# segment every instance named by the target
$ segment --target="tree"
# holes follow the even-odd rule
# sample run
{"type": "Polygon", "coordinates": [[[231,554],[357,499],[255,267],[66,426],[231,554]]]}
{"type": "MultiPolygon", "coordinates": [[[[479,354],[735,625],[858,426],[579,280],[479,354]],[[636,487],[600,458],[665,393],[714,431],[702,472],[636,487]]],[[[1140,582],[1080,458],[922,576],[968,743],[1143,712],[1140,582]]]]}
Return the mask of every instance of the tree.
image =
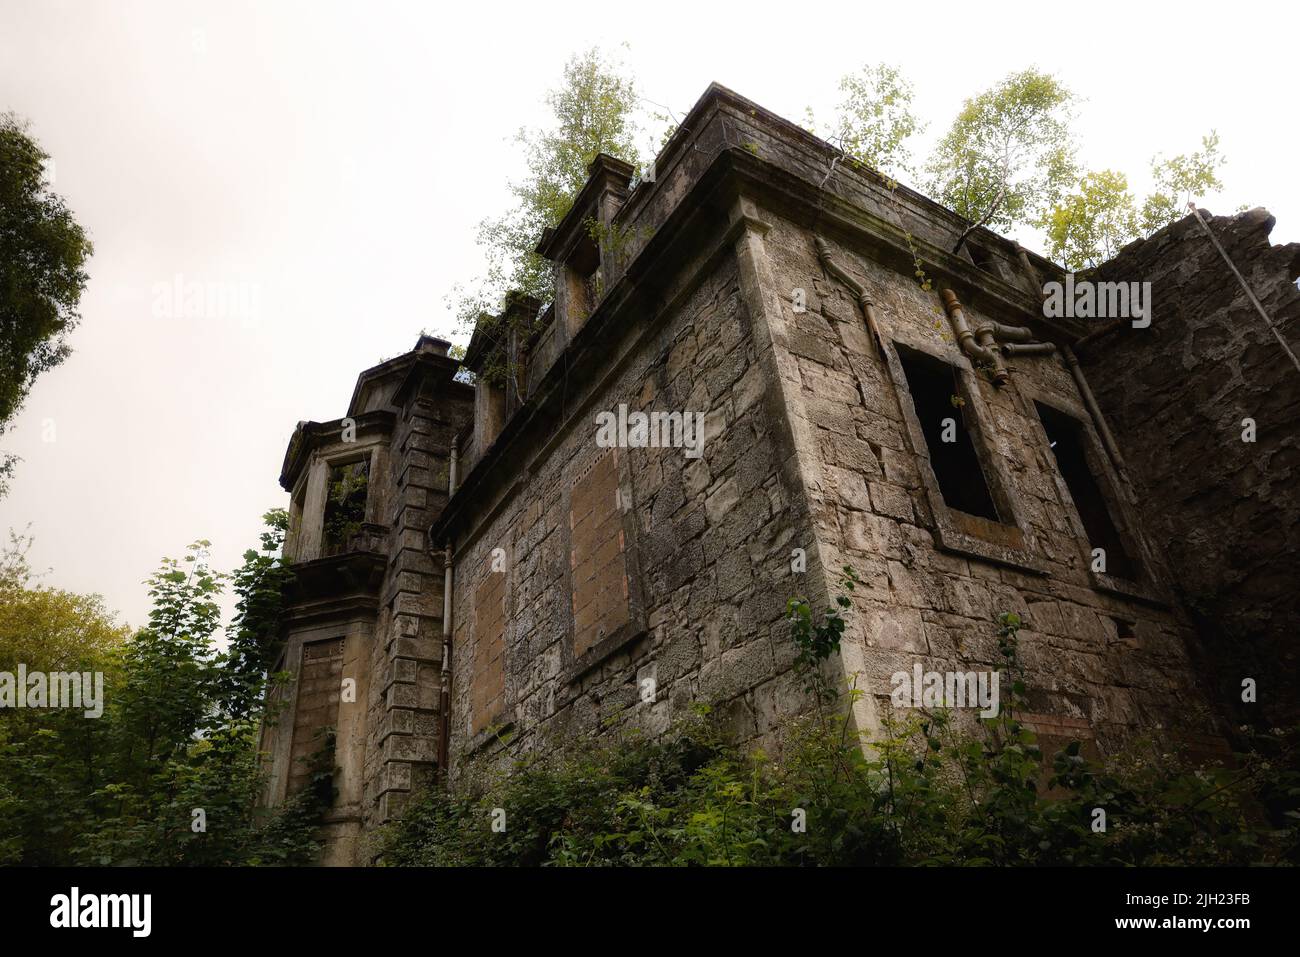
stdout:
{"type": "Polygon", "coordinates": [[[1074,149],[1069,128],[1070,111],[1075,97],[1053,77],[1031,68],[1010,75],[993,88],[965,102],[949,131],[938,144],[926,166],[932,196],[971,222],[954,247],[955,253],[977,227],[1003,227],[1029,222],[1056,203],[1064,188],[1075,181],[1074,149]]]}
{"type": "Polygon", "coordinates": [[[558,225],[585,182],[590,163],[602,151],[639,166],[640,158],[635,143],[640,127],[637,110],[639,101],[635,80],[621,63],[592,48],[567,60],[561,83],[545,95],[555,120],[551,129],[520,129],[515,138],[523,153],[528,174],[510,187],[516,203],[500,217],[486,219],[479,224],[478,241],[487,258],[487,274],[469,291],[457,286],[449,297],[461,331],[472,332],[477,327],[494,341],[504,342],[508,330],[494,328],[488,318],[501,312],[506,293],[519,293],[545,303],[554,295],[552,265],[534,251],[544,229],[558,225]]]}
{"type": "Polygon", "coordinates": [[[1214,130],[1202,138],[1202,148],[1189,155],[1183,154],[1164,161],[1158,155],[1152,159],[1152,173],[1157,189],[1145,200],[1141,213],[1142,235],[1149,235],[1185,216],[1188,202],[1193,198],[1222,189],[1223,185],[1217,175],[1218,169],[1226,162],[1219,152],[1219,136],[1214,130]]]}
{"type": "MultiPolygon", "coordinates": [[[[834,133],[830,136],[848,155],[891,178],[913,172],[911,155],[905,141],[925,128],[912,112],[913,87],[899,69],[886,64],[865,65],[857,74],[846,74],[841,78],[839,89],[843,97],[837,108],[834,133]]],[[[811,127],[812,114],[810,109],[807,113],[811,127]]]]}
{"type": "Polygon", "coordinates": [[[113,616],[99,595],[80,595],[58,589],[39,586],[24,557],[32,542],[31,536],[10,532],[10,543],[0,555],[0,671],[13,672],[20,662],[30,669],[48,672],[78,669],[91,664],[100,664],[129,637],[129,629],[114,622],[113,616]]]}
{"type": "Polygon", "coordinates": [[[1048,236],[1049,254],[1073,270],[1095,266],[1117,254],[1124,245],[1138,238],[1144,238],[1182,218],[1190,200],[1222,188],[1218,172],[1225,161],[1219,152],[1219,136],[1212,130],[1202,141],[1202,150],[1165,159],[1153,157],[1151,167],[1155,189],[1144,201],[1140,211],[1123,175],[1111,170],[1083,175],[1077,189],[1065,196],[1039,223],[1048,236]]]}
{"type": "Polygon", "coordinates": [[[216,598],[226,577],[209,569],[204,558],[207,542],[195,542],[184,561],[166,559],[148,581],[154,604],[147,626],[130,637],[105,614],[98,599],[31,587],[19,536],[0,562],[0,665],[25,660],[30,668],[102,671],[105,708],[97,719],[68,708],[0,710],[0,862],[43,865],[90,864],[214,865],[311,862],[319,850],[314,834],[326,795],[307,790],[273,812],[257,807],[264,780],[257,740],[270,661],[278,642],[282,587],[289,573],[277,555],[286,523],[283,509],[268,511],[260,550],[249,550],[232,578],[239,599],[228,652],[218,653],[214,639],[219,622],[216,598]],[[27,636],[32,626],[53,641],[47,648],[27,636]],[[47,615],[35,620],[32,608],[47,615]]]}
{"type": "MultiPolygon", "coordinates": [[[[65,338],[79,321],[78,304],[87,279],[84,263],[94,250],[82,227],[77,224],[62,198],[50,191],[45,177],[48,156],[28,133],[26,125],[11,113],[0,115],[0,435],[17,413],[37,376],[61,363],[70,352],[65,338]]],[[[4,495],[16,458],[0,452],[0,495],[4,495]]]]}
{"type": "Polygon", "coordinates": [[[1124,174],[1109,170],[1087,174],[1081,179],[1077,190],[1072,192],[1045,216],[1041,224],[1045,231],[1050,255],[1072,269],[1080,269],[1097,264],[1112,257],[1127,243],[1138,237],[1137,215],[1133,197],[1124,174]]]}
{"type": "Polygon", "coordinates": [[[261,535],[260,550],[249,549],[243,554],[244,564],[231,575],[234,592],[239,596],[233,623],[227,631],[230,640],[218,682],[217,702],[221,712],[235,718],[244,718],[255,713],[262,702],[268,675],[278,649],[284,589],[293,578],[292,570],[282,558],[281,552],[288,525],[288,513],[278,507],[263,514],[266,530],[261,535]]]}

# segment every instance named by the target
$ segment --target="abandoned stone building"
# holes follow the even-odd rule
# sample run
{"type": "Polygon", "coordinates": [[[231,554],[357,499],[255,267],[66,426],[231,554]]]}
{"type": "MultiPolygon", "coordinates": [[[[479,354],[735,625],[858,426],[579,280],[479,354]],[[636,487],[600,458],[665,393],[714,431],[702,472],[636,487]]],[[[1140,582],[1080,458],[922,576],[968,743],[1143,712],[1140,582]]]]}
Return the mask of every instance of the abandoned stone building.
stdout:
{"type": "Polygon", "coordinates": [[[1298,341],[1300,246],[1270,247],[1271,219],[1262,209],[1232,217],[1192,216],[1129,248],[1098,272],[1107,280],[1153,282],[1150,323],[1046,318],[1041,295],[1060,267],[855,163],[807,132],[716,84],[696,104],[648,172],[600,155],[569,214],[537,247],[556,267],[553,301],[508,300],[508,320],[478,331],[461,362],[448,356],[448,342],[422,336],[412,351],[362,372],[343,418],[297,425],[279,478],[292,500],[286,555],[296,570],[278,668],[294,676],[264,734],[272,803],[304,786],[323,729],[334,729],[334,787],[328,862],[366,863],[366,833],[396,815],[422,780],[630,724],[661,734],[695,702],[711,703],[739,739],[772,745],[783,718],[803,707],[785,605],[796,594],[825,605],[845,564],[861,577],[837,668],[866,692],[853,708],[859,730],[870,732],[889,708],[892,673],[997,668],[996,616],[1018,612],[1035,729],[1049,742],[1073,737],[1102,752],[1156,729],[1204,753],[1222,752],[1238,723],[1294,716],[1299,606],[1292,563],[1300,543],[1300,374],[1209,235],[1238,266],[1281,336],[1298,341]],[[657,413],[657,440],[598,441],[600,413],[657,413]],[[1257,682],[1257,702],[1241,701],[1245,678],[1257,682]]]}

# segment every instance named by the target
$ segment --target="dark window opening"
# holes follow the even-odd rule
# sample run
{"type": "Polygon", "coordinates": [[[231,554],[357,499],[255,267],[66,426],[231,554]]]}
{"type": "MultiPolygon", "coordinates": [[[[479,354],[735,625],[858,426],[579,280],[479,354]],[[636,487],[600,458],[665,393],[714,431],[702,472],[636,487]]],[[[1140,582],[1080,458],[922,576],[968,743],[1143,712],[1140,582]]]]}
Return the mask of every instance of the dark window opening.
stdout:
{"type": "Polygon", "coordinates": [[[1116,627],[1116,642],[1132,645],[1136,645],[1137,640],[1135,630],[1135,623],[1129,620],[1113,617],[1112,620],[1116,627]]]}
{"type": "Polygon", "coordinates": [[[342,553],[347,547],[350,540],[359,533],[364,522],[368,487],[369,459],[332,467],[330,471],[323,525],[324,554],[328,556],[342,553]]]}
{"type": "Polygon", "coordinates": [[[994,275],[998,275],[998,271],[993,261],[992,255],[986,250],[972,243],[968,242],[966,245],[971,261],[979,268],[994,275]]]}
{"type": "MultiPolygon", "coordinates": [[[[1104,549],[1104,574],[1132,580],[1137,578],[1137,566],[1125,549],[1119,532],[1100,487],[1088,463],[1081,424],[1071,417],[1036,401],[1035,406],[1054,453],[1058,469],[1073,499],[1086,533],[1091,550],[1104,549]]],[[[1093,566],[1094,559],[1090,556],[1089,567],[1093,566]]]]}
{"type": "Polygon", "coordinates": [[[969,413],[964,407],[965,400],[958,383],[955,370],[947,364],[916,353],[906,353],[900,347],[899,357],[905,373],[916,415],[924,435],[934,475],[945,503],[950,508],[996,522],[1001,522],[964,417],[969,413]]]}

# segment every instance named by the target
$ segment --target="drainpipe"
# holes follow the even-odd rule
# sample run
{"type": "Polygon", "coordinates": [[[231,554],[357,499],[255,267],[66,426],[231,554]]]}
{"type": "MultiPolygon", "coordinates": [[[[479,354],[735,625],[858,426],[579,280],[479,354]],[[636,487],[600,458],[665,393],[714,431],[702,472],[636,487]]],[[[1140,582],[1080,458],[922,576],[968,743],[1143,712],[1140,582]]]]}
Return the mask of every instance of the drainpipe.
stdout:
{"type": "Polygon", "coordinates": [[[1118,328],[1128,324],[1131,320],[1124,318],[1120,318],[1111,321],[1078,339],[1073,344],[1074,349],[1081,350],[1096,340],[1118,328]]]}
{"type": "Polygon", "coordinates": [[[952,289],[942,289],[941,296],[963,353],[970,357],[991,364],[994,370],[993,380],[995,386],[1003,386],[1009,379],[1009,372],[1002,357],[1023,356],[1041,356],[1053,354],[1056,350],[1055,343],[1034,341],[1034,331],[1028,327],[1007,325],[990,319],[982,321],[973,332],[964,316],[964,311],[952,289]]]}
{"type": "Polygon", "coordinates": [[[988,319],[981,327],[991,329],[996,339],[1000,342],[1005,341],[1017,343],[1033,343],[1033,332],[1030,328],[1021,326],[1010,326],[988,319]]]}
{"type": "Polygon", "coordinates": [[[1094,396],[1085,378],[1073,349],[1066,344],[1062,349],[1062,355],[1097,429],[1099,435],[1118,472],[1128,482],[1125,463],[1094,396]]]}
{"type": "Polygon", "coordinates": [[[1025,275],[1030,284],[1031,294],[1042,301],[1047,298],[1040,276],[1030,261],[1026,250],[1018,242],[1013,245],[1025,275]]]}
{"type": "Polygon", "coordinates": [[[1033,343],[1011,343],[1000,345],[1000,351],[1004,356],[1009,357],[1020,355],[1032,355],[1037,356],[1054,354],[1056,350],[1055,342],[1035,342],[1033,343]]]}
{"type": "Polygon", "coordinates": [[[863,312],[868,328],[875,340],[882,361],[885,361],[884,345],[878,324],[874,301],[866,287],[831,257],[827,243],[820,237],[815,237],[816,251],[826,271],[850,289],[863,312]]]}
{"type": "MultiPolygon", "coordinates": [[[[453,627],[453,543],[449,540],[444,545],[444,594],[442,628],[442,658],[440,671],[439,720],[440,729],[438,747],[438,776],[445,785],[448,779],[449,745],[450,740],[452,659],[451,638],[453,627]]],[[[456,489],[458,458],[457,439],[453,437],[450,453],[449,474],[449,501],[456,489]]]]}
{"type": "Polygon", "coordinates": [[[993,327],[987,323],[980,326],[978,330],[973,332],[969,326],[960,303],[952,289],[943,289],[940,294],[958,340],[961,351],[969,357],[991,364],[994,369],[994,385],[1003,386],[1009,380],[1009,373],[1000,355],[997,351],[993,327]]]}

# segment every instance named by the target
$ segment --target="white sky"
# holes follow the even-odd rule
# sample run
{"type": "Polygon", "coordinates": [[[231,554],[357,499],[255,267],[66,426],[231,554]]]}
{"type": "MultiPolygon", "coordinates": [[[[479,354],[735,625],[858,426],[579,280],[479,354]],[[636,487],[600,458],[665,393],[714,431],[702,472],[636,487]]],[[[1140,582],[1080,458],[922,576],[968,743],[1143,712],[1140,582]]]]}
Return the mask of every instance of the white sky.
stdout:
{"type": "Polygon", "coordinates": [[[1121,169],[1141,196],[1151,154],[1190,152],[1211,127],[1221,134],[1227,190],[1203,204],[1218,214],[1245,204],[1267,206],[1278,219],[1274,242],[1300,239],[1300,198],[1295,183],[1294,47],[1299,8],[1280,3],[959,3],[818,5],[745,3],[723,10],[707,4],[473,3],[0,2],[0,109],[23,114],[54,161],[55,184],[96,243],[71,358],[40,379],[0,447],[24,457],[0,510],[0,529],[32,525],[34,565],[54,568],[45,583],[102,595],[134,625],[144,622],[149,604],[142,581],[165,555],[179,556],[191,539],[210,538],[214,566],[229,569],[257,539],[262,511],[288,502],[276,482],[285,446],[297,420],[340,417],[361,369],[411,348],[421,328],[452,333],[443,296],[481,269],[474,224],[507,205],[506,183],[523,169],[510,137],[521,126],[546,122],[543,98],[571,51],[630,42],[624,54],[646,97],[684,114],[713,79],[794,121],[811,105],[823,121],[832,115],[839,76],[875,59],[898,64],[917,86],[916,111],[931,124],[917,154],[944,130],[963,98],[1030,64],[1053,71],[1085,100],[1077,127],[1088,166],[1121,169]],[[231,291],[257,290],[258,317],[157,317],[154,288],[178,277],[231,291]]]}

